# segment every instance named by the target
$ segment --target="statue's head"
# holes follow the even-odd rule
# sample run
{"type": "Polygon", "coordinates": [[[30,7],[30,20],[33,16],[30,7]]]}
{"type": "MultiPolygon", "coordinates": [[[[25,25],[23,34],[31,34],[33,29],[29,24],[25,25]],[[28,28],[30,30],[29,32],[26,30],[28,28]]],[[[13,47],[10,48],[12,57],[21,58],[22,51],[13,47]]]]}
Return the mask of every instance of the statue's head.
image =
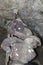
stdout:
{"type": "Polygon", "coordinates": [[[16,20],[15,24],[16,22],[15,27],[16,31],[21,32],[22,33],[24,29],[24,25],[22,21],[18,19],[16,19],[16,20]]]}
{"type": "Polygon", "coordinates": [[[18,19],[15,19],[11,22],[8,24],[8,34],[10,34],[14,36],[18,36],[19,38],[19,35],[22,36],[24,29],[25,25],[26,26],[22,21],[20,18],[16,18],[18,19]]]}

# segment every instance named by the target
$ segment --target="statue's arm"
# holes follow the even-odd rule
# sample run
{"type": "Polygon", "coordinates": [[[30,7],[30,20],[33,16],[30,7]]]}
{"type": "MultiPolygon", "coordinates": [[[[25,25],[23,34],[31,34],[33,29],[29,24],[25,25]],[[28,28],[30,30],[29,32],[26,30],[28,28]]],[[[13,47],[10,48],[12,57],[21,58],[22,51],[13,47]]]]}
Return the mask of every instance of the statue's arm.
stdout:
{"type": "Polygon", "coordinates": [[[37,36],[33,35],[30,29],[25,28],[25,31],[28,31],[26,33],[26,37],[24,41],[28,44],[29,44],[30,47],[35,48],[38,46],[41,46],[41,41],[37,36]]]}
{"type": "Polygon", "coordinates": [[[1,47],[4,51],[10,51],[10,46],[11,44],[9,39],[6,39],[2,42],[1,47]]]}

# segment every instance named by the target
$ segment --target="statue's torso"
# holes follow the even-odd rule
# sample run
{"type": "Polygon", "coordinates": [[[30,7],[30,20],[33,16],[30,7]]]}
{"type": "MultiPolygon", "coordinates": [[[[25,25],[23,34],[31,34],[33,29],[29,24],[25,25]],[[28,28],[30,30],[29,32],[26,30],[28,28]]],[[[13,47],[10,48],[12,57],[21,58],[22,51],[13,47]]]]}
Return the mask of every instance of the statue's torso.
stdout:
{"type": "Polygon", "coordinates": [[[12,60],[17,61],[24,63],[26,63],[32,59],[33,59],[34,56],[35,58],[35,54],[34,49],[33,51],[30,47],[29,49],[29,45],[23,42],[24,43],[15,43],[12,45],[11,58],[12,60]]]}

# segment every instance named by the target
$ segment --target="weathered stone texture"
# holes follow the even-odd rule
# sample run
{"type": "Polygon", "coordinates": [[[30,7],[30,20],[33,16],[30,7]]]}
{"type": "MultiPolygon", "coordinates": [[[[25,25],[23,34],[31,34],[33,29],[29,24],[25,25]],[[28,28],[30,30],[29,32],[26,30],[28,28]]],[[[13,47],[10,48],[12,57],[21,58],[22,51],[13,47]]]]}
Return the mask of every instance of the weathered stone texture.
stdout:
{"type": "Polygon", "coordinates": [[[14,12],[14,9],[19,9],[20,10],[20,12],[24,11],[23,13],[26,14],[27,17],[27,14],[25,13],[28,12],[28,16],[30,16],[34,9],[34,11],[42,10],[43,11],[42,9],[43,9],[43,6],[40,0],[32,0],[32,1],[31,0],[4,0],[4,1],[3,0],[0,0],[0,15],[4,17],[13,17],[13,12],[14,12]],[[25,12],[25,11],[27,11],[25,12]]]}

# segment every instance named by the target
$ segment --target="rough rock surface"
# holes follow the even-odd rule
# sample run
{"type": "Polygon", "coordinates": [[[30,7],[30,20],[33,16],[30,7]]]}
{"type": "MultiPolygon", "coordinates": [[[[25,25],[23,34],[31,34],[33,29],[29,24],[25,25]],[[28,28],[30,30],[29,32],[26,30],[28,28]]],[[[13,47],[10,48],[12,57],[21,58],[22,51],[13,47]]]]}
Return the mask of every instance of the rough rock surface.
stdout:
{"type": "Polygon", "coordinates": [[[0,1],[0,15],[4,17],[6,16],[7,17],[12,17],[15,9],[17,9],[22,10],[19,12],[21,12],[25,10],[27,11],[27,13],[25,11],[26,16],[27,14],[28,13],[28,18],[30,16],[34,9],[35,11],[38,10],[42,10],[43,12],[43,6],[40,0],[36,1],[38,0],[31,0],[33,1],[29,0],[3,0],[5,1],[1,0],[0,1]],[[21,7],[21,5],[22,5],[22,6],[21,7]]]}

